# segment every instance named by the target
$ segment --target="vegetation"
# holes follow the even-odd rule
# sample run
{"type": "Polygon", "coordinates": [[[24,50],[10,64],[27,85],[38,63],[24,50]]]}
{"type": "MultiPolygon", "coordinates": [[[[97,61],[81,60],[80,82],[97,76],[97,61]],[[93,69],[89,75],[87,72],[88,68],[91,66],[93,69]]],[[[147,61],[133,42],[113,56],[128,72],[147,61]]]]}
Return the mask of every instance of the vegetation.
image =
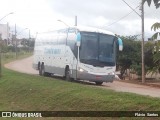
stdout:
{"type": "MultiPolygon", "coordinates": [[[[159,29],[160,27],[160,23],[157,22],[153,24],[151,28],[151,29],[155,31],[159,29]]],[[[160,32],[156,32],[152,37],[153,41],[154,40],[158,38],[159,35],[160,37],[160,32]]]]}
{"type": "Polygon", "coordinates": [[[0,82],[0,95],[2,99],[0,101],[1,105],[0,110],[134,110],[149,110],[153,104],[149,102],[156,102],[156,104],[159,104],[154,110],[160,110],[160,103],[158,99],[149,97],[146,97],[138,95],[127,93],[123,93],[115,92],[111,90],[107,90],[100,88],[92,86],[82,84],[67,82],[65,81],[52,78],[38,76],[28,75],[4,69],[4,74],[0,82]],[[147,98],[147,99],[144,103],[143,99],[144,100],[147,98]],[[127,99],[124,97],[126,95],[127,99]],[[115,102],[117,103],[115,107],[115,102]],[[127,104],[122,104],[125,102],[127,104]]]}
{"type": "MultiPolygon", "coordinates": [[[[122,77],[126,70],[129,69],[133,72],[140,76],[141,74],[141,44],[138,40],[137,42],[137,36],[124,36],[122,37],[124,44],[124,48],[122,52],[120,53],[119,54],[118,59],[118,63],[117,63],[119,67],[121,72],[121,76],[119,77],[124,78],[122,77]]],[[[145,43],[144,53],[145,57],[145,74],[147,74],[149,72],[155,73],[159,72],[160,74],[160,42],[158,42],[155,44],[152,42],[149,42],[145,43]]],[[[158,23],[153,24],[151,28],[152,30],[157,31],[160,27],[160,23],[156,22],[158,23]]],[[[160,7],[160,1],[158,0],[153,0],[154,3],[157,9],[158,8],[160,7]]],[[[160,32],[156,32],[152,37],[153,40],[157,39],[160,34],[160,32]]],[[[143,0],[143,5],[146,1],[150,7],[152,0],[143,0]]]]}
{"type": "Polygon", "coordinates": [[[45,111],[50,110],[61,111],[74,110],[99,111],[119,111],[148,110],[160,110],[160,102],[159,98],[154,98],[146,96],[142,96],[130,93],[115,92],[115,91],[103,89],[98,87],[82,84],[68,82],[52,78],[37,76],[24,74],[5,69],[3,71],[3,76],[0,81],[0,111],[10,110],[12,111],[16,110],[20,111],[33,110],[41,111],[41,110],[45,111]]]}
{"type": "MultiPolygon", "coordinates": [[[[31,75],[20,73],[3,68],[3,75],[0,79],[0,111],[73,111],[129,111],[160,111],[160,102],[159,98],[155,98],[147,96],[143,96],[135,94],[130,93],[116,92],[112,90],[97,87],[93,85],[82,84],[74,82],[68,82],[58,79],[54,78],[31,75]]],[[[2,57],[7,61],[13,59],[13,57],[6,57],[8,58],[2,57]]]]}
{"type": "Polygon", "coordinates": [[[159,8],[160,6],[160,1],[158,0],[143,0],[143,5],[146,1],[150,7],[152,1],[153,1],[156,8],[159,8]]]}
{"type": "MultiPolygon", "coordinates": [[[[141,41],[137,40],[137,37],[133,36],[125,36],[127,37],[122,36],[121,38],[123,39],[124,48],[122,52],[119,52],[117,60],[117,65],[118,65],[120,69],[121,74],[120,78],[121,77],[122,79],[125,72],[127,69],[131,70],[132,73],[136,73],[139,76],[141,76],[141,41]]],[[[145,74],[149,73],[148,72],[153,70],[153,69],[157,64],[154,63],[153,58],[154,43],[152,42],[147,42],[144,47],[145,51],[145,58],[148,58],[146,59],[145,60],[145,74]]]]}
{"type": "MultiPolygon", "coordinates": [[[[152,70],[153,72],[157,72],[157,70],[160,74],[160,43],[157,42],[155,45],[156,46],[155,53],[153,57],[153,62],[154,60],[155,65],[152,70]]],[[[160,29],[160,23],[158,22],[157,22],[153,24],[151,28],[152,29],[155,31],[158,31],[156,30],[160,29]]],[[[160,7],[160,0],[153,0],[154,3],[157,9],[158,8],[160,7]]],[[[154,40],[158,38],[159,35],[160,37],[160,32],[156,32],[152,37],[153,41],[154,40]]],[[[143,3],[147,2],[150,7],[152,0],[143,0],[143,3]]]]}
{"type": "Polygon", "coordinates": [[[133,37],[129,36],[130,37],[121,37],[123,40],[123,45],[124,47],[122,52],[119,52],[118,56],[118,60],[117,63],[120,68],[121,75],[120,77],[122,78],[124,74],[127,69],[131,69],[131,65],[133,68],[133,62],[135,66],[136,64],[136,66],[140,64],[141,58],[140,59],[141,53],[140,55],[141,49],[140,51],[141,45],[139,41],[134,41],[133,37]]]}
{"type": "Polygon", "coordinates": [[[29,40],[30,39],[20,39],[18,40],[22,42],[18,45],[17,46],[16,48],[15,43],[11,44],[8,45],[6,40],[2,40],[1,33],[0,36],[0,45],[1,51],[2,53],[13,52],[17,51],[18,52],[23,52],[21,51],[25,52],[29,52],[33,51],[35,40],[33,38],[29,40]]]}

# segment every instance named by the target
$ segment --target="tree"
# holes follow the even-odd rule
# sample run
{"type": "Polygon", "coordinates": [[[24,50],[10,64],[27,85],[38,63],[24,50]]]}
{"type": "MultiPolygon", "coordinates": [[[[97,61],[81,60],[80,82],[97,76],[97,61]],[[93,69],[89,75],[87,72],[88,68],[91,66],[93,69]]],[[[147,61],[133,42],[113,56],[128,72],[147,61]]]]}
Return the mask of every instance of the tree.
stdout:
{"type": "Polygon", "coordinates": [[[155,64],[155,65],[152,70],[153,73],[155,73],[159,72],[160,74],[160,42],[157,42],[155,46],[153,59],[155,64]]]}
{"type": "MultiPolygon", "coordinates": [[[[160,42],[157,41],[155,45],[155,50],[154,51],[155,53],[153,57],[154,62],[156,66],[153,68],[153,72],[157,73],[157,70],[160,74],[160,42]]],[[[160,23],[156,22],[158,23],[153,24],[151,28],[152,30],[153,28],[155,32],[156,30],[160,29],[160,23]]],[[[159,35],[160,37],[160,32],[156,32],[152,37],[153,41],[154,40],[158,38],[159,35]]]]}
{"type": "Polygon", "coordinates": [[[152,42],[149,41],[145,44],[144,49],[144,54],[146,59],[145,60],[145,69],[147,74],[148,70],[150,72],[152,72],[153,68],[156,66],[153,59],[154,53],[153,52],[155,44],[152,42]]]}
{"type": "MultiPolygon", "coordinates": [[[[124,47],[122,52],[119,52],[117,60],[117,65],[119,69],[121,74],[120,73],[120,78],[123,78],[123,76],[125,72],[127,69],[132,70],[130,71],[138,75],[139,76],[143,75],[142,74],[141,68],[142,70],[141,65],[141,42],[139,41],[135,41],[138,39],[133,36],[127,36],[125,37],[121,37],[123,40],[124,47]]],[[[144,60],[145,64],[145,74],[146,74],[155,67],[158,65],[154,63],[153,59],[154,53],[153,55],[154,43],[152,42],[148,42],[146,44],[145,42],[144,51],[145,58],[148,58],[144,60]]]]}
{"type": "MultiPolygon", "coordinates": [[[[156,48],[154,52],[156,53],[154,54],[153,58],[155,65],[153,68],[153,72],[154,72],[158,71],[160,74],[160,50],[159,52],[160,48],[160,43],[157,42],[155,46],[156,48]]],[[[160,23],[158,22],[157,22],[153,24],[151,28],[152,29],[155,31],[159,29],[160,29],[160,23]]],[[[153,0],[154,3],[157,9],[158,8],[160,7],[160,0],[153,0]]],[[[156,32],[152,37],[153,41],[154,40],[158,38],[159,35],[160,37],[160,32],[156,32]]],[[[143,0],[143,5],[146,1],[148,3],[148,7],[149,5],[150,7],[152,0],[143,0]]]]}
{"type": "MultiPolygon", "coordinates": [[[[160,23],[157,22],[153,24],[151,28],[151,30],[157,31],[156,30],[160,29],[160,23]]],[[[160,37],[160,32],[156,32],[152,37],[153,41],[154,40],[158,38],[159,35],[160,37]]]]}
{"type": "MultiPolygon", "coordinates": [[[[158,8],[160,7],[160,0],[153,0],[155,7],[158,8]]],[[[143,5],[146,1],[148,3],[148,7],[149,5],[150,7],[152,0],[143,0],[143,5]]]]}
{"type": "Polygon", "coordinates": [[[132,68],[133,68],[133,64],[135,66],[139,66],[141,63],[141,55],[140,57],[141,53],[140,55],[141,51],[141,45],[140,41],[137,41],[136,42],[134,37],[129,36],[123,37],[125,36],[121,37],[123,40],[123,42],[124,46],[123,51],[118,54],[117,62],[117,66],[119,66],[120,70],[120,78],[123,78],[123,76],[126,70],[132,68]],[[132,38],[133,38],[134,38],[133,40],[132,38]]]}
{"type": "MultiPolygon", "coordinates": [[[[153,24],[151,28],[152,29],[154,29],[154,31],[158,30],[160,27],[160,23],[158,22],[157,22],[153,24]]],[[[160,7],[160,0],[153,0],[155,7],[158,8],[160,7]]],[[[152,37],[153,39],[157,39],[158,36],[160,36],[160,32],[155,33],[152,37]]],[[[152,0],[143,0],[143,5],[146,1],[148,3],[148,7],[149,5],[150,7],[152,0]]]]}

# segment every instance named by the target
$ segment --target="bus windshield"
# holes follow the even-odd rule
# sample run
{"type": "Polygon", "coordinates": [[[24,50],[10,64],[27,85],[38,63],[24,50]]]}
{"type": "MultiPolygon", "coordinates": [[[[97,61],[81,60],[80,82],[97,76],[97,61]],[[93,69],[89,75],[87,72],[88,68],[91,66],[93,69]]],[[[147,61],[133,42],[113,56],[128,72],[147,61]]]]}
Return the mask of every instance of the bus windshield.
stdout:
{"type": "Polygon", "coordinates": [[[91,64],[90,65],[102,67],[107,66],[115,66],[116,46],[115,37],[115,36],[104,34],[99,33],[85,32],[81,32],[82,40],[81,38],[80,55],[80,62],[87,64],[91,64]]]}

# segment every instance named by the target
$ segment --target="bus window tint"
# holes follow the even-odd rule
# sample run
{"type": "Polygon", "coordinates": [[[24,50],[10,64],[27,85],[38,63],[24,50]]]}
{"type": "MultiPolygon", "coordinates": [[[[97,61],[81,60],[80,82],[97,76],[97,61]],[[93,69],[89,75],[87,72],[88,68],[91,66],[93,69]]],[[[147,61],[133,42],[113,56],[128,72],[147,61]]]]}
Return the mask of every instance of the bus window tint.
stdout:
{"type": "Polygon", "coordinates": [[[110,35],[97,33],[91,33],[83,32],[82,34],[82,38],[80,50],[80,61],[83,63],[89,64],[95,66],[103,66],[101,67],[108,66],[114,66],[115,64],[115,55],[114,39],[115,37],[110,35]]]}
{"type": "Polygon", "coordinates": [[[83,32],[82,37],[82,41],[80,53],[80,58],[84,60],[85,58],[85,60],[88,59],[97,59],[98,53],[97,54],[98,50],[98,45],[97,47],[98,42],[98,38],[97,34],[86,33],[84,34],[83,32]]]}
{"type": "Polygon", "coordinates": [[[115,61],[114,46],[114,38],[116,37],[112,36],[106,35],[101,34],[100,36],[99,43],[99,59],[100,61],[114,63],[115,61]]]}

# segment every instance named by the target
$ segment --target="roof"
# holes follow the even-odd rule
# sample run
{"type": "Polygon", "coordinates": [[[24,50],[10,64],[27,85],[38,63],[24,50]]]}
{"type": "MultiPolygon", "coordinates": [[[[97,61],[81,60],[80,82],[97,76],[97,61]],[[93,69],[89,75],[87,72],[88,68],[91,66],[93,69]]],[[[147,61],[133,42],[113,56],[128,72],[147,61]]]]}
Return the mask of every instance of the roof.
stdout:
{"type": "Polygon", "coordinates": [[[74,26],[75,29],[76,27],[79,31],[92,32],[100,33],[107,34],[115,36],[115,34],[109,31],[102,29],[93,27],[79,26],[74,26]]]}
{"type": "Polygon", "coordinates": [[[115,34],[109,31],[102,29],[94,27],[82,26],[69,26],[69,27],[57,30],[51,31],[40,33],[38,34],[44,34],[53,33],[57,33],[58,31],[62,31],[66,30],[67,32],[67,29],[73,29],[71,28],[76,29],[79,31],[84,32],[93,32],[106,34],[115,36],[115,34]]]}

